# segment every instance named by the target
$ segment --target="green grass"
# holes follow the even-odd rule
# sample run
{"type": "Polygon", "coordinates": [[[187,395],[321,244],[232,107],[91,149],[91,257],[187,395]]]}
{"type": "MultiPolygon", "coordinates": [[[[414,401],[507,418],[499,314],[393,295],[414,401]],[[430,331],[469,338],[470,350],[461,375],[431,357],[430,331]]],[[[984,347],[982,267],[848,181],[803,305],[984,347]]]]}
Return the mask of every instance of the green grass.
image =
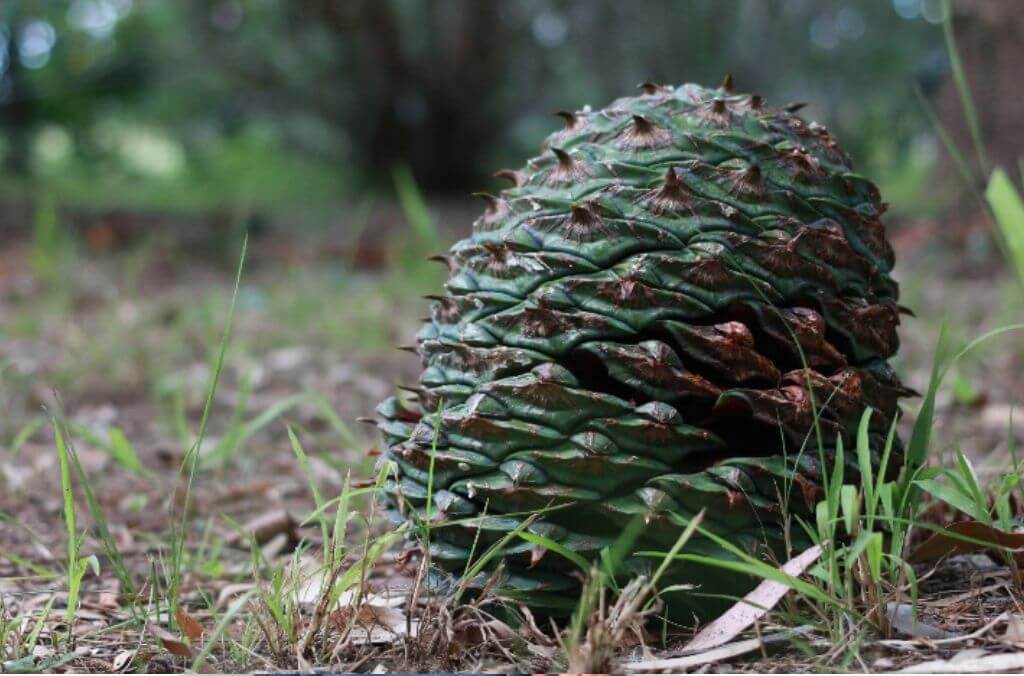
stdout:
{"type": "Polygon", "coordinates": [[[1005,171],[998,169],[991,174],[985,193],[986,200],[992,212],[994,220],[1000,231],[1007,258],[1021,285],[1024,289],[1024,200],[1022,200],[1020,190],[1014,185],[1005,171]]]}
{"type": "Polygon", "coordinates": [[[33,221],[33,238],[30,260],[33,273],[41,280],[51,285],[59,285],[61,281],[61,271],[73,254],[73,243],[60,219],[56,197],[50,191],[39,191],[33,221]]]}
{"type": "Polygon", "coordinates": [[[180,601],[179,596],[183,571],[184,548],[188,527],[188,513],[192,489],[199,464],[199,452],[206,434],[210,416],[232,330],[236,304],[244,266],[248,242],[248,237],[243,242],[232,295],[223,332],[213,367],[207,395],[195,443],[187,450],[179,472],[179,479],[185,475],[185,493],[179,522],[172,531],[170,546],[170,571],[167,582],[168,603],[173,616],[178,609],[180,601]]]}
{"type": "MultiPolygon", "coordinates": [[[[66,530],[66,546],[67,550],[66,577],[68,596],[66,603],[65,621],[73,628],[78,605],[82,579],[89,566],[88,560],[79,556],[79,550],[83,534],[78,532],[75,499],[69,453],[60,429],[55,423],[54,432],[58,456],[63,500],[63,513],[66,530]]],[[[96,574],[100,573],[96,564],[96,574]]]]}
{"type": "MultiPolygon", "coordinates": [[[[267,350],[310,342],[343,360],[389,354],[396,314],[411,314],[413,289],[429,287],[440,275],[432,268],[401,269],[371,280],[348,271],[286,271],[267,282],[243,280],[244,246],[232,287],[219,286],[161,324],[157,316],[169,306],[144,307],[142,293],[132,298],[142,316],[128,322],[116,307],[100,307],[81,329],[90,338],[69,349],[58,381],[81,388],[85,373],[113,390],[129,383],[163,402],[163,423],[186,451],[178,473],[186,488],[185,505],[177,508],[170,537],[158,533],[144,542],[157,550],[146,572],[131,568],[122,557],[73,445],[76,439],[106,453],[120,471],[147,482],[157,477],[141,447],[118,425],[99,431],[55,416],[52,426],[63,490],[67,562],[57,571],[6,553],[5,558],[43,578],[59,573],[69,593],[67,612],[72,621],[92,560],[119,579],[133,613],[126,626],[144,634],[147,623],[171,623],[186,587],[210,613],[205,637],[182,667],[205,668],[213,658],[245,670],[331,662],[331,651],[352,624],[338,632],[328,618],[367,597],[366,577],[376,562],[407,532],[379,524],[379,496],[392,468],[384,462],[373,486],[354,488],[351,474],[368,468],[349,463],[341,490],[331,498],[318,479],[310,450],[365,447],[321,391],[287,393],[257,408],[253,375],[267,350]],[[285,564],[268,558],[254,542],[245,571],[226,574],[226,543],[212,516],[197,524],[187,512],[194,480],[206,471],[212,475],[247,466],[254,439],[285,435],[314,506],[300,521],[318,531],[285,564]],[[204,596],[206,581],[229,577],[257,582],[257,587],[221,608],[204,596]],[[89,507],[90,532],[102,550],[102,558],[86,556],[74,491],[89,507]],[[214,406],[215,393],[225,376],[233,377],[236,399],[231,406],[214,406]],[[289,419],[302,407],[316,410],[323,429],[303,429],[289,419]],[[188,365],[205,361],[204,384],[184,376],[188,365]],[[299,598],[312,579],[319,590],[311,609],[299,598]],[[324,313],[324,305],[336,297],[345,311],[324,313]],[[190,422],[197,409],[201,418],[194,432],[190,422]]],[[[1005,326],[954,352],[965,325],[940,333],[927,388],[909,442],[901,479],[883,481],[891,450],[891,435],[878,470],[872,466],[866,432],[872,412],[866,411],[854,446],[837,452],[857,460],[859,479],[844,475],[845,462],[836,463],[825,484],[826,494],[811,523],[794,522],[826,551],[806,578],[785,577],[774,564],[721,544],[737,558],[729,563],[698,556],[686,547],[692,537],[718,537],[698,519],[681,521],[680,538],[668,551],[646,553],[661,560],[650,580],[632,590],[620,574],[620,562],[635,544],[628,533],[593,564],[528,529],[539,515],[528,516],[497,542],[472,555],[444,609],[454,614],[500,560],[502,550],[519,539],[574,562],[589,584],[562,636],[558,666],[576,665],[610,627],[591,621],[608,613],[608,599],[626,598],[640,614],[652,610],[666,589],[658,589],[671,562],[681,560],[782,582],[797,590],[776,617],[785,621],[810,621],[838,640],[887,632],[884,601],[916,594],[913,571],[903,562],[907,538],[927,500],[941,500],[1001,527],[1008,525],[1013,496],[1019,494],[1021,470],[1016,461],[1003,481],[984,486],[962,454],[951,468],[931,467],[938,388],[988,339],[1022,326],[1005,326]]],[[[51,601],[31,617],[0,617],[0,646],[6,631],[19,650],[2,656],[4,670],[37,644],[51,601]]],[[[434,222],[411,178],[395,172],[408,222],[418,244],[437,238],[434,222]]],[[[44,337],[47,317],[58,306],[67,309],[65,292],[54,288],[52,302],[17,306],[26,336],[44,337]]],[[[36,415],[0,431],[10,451],[18,454],[47,433],[46,417],[36,415]]],[[[428,546],[432,531],[454,524],[433,524],[430,502],[418,533],[428,546]]],[[[824,448],[818,428],[799,452],[824,448]]],[[[117,262],[143,268],[148,258],[134,254],[117,262]]]]}
{"type": "MultiPolygon", "coordinates": [[[[352,448],[364,448],[365,442],[353,432],[323,394],[311,390],[282,398],[259,412],[251,411],[248,379],[242,378],[235,406],[221,416],[214,411],[214,398],[226,364],[242,288],[245,245],[225,313],[221,335],[211,353],[208,384],[196,433],[191,432],[183,387],[174,388],[172,425],[186,450],[178,471],[185,497],[175,510],[170,534],[152,540],[159,549],[146,580],[139,580],[138,569],[128,570],[108,527],[90,481],[72,446],[72,433],[108,455],[117,468],[148,482],[157,479],[121,427],[115,425],[103,431],[65,420],[58,410],[52,421],[64,492],[67,559],[63,574],[69,594],[67,616],[72,623],[82,590],[83,578],[91,568],[98,575],[99,556],[82,554],[86,536],[79,531],[74,492],[78,490],[89,507],[93,535],[103,548],[103,565],[116,573],[132,616],[129,625],[144,632],[149,621],[174,623],[187,576],[223,576],[224,538],[212,532],[210,519],[197,535],[188,509],[195,480],[203,469],[221,469],[238,464],[240,452],[255,435],[277,428],[287,431],[298,463],[308,480],[316,509],[302,520],[320,524],[321,554],[317,575],[322,585],[314,615],[322,625],[333,611],[361,603],[367,573],[402,533],[398,530],[376,533],[376,501],[387,472],[370,488],[353,488],[350,476],[346,476],[341,493],[331,500],[324,500],[297,430],[282,423],[280,418],[301,405],[318,412],[327,429],[317,439],[334,438],[352,448]],[[222,428],[216,444],[203,445],[213,426],[222,428]],[[140,583],[148,592],[149,601],[137,594],[140,583]],[[359,537],[359,544],[349,547],[350,537],[359,537]],[[352,529],[352,519],[358,518],[362,526],[352,529]]],[[[190,666],[198,671],[215,652],[222,661],[227,654],[240,663],[265,668],[273,664],[254,652],[255,640],[265,640],[281,654],[277,656],[287,664],[299,649],[311,659],[324,659],[329,631],[312,629],[299,619],[298,595],[309,575],[265,559],[254,545],[250,574],[266,583],[235,601],[224,613],[211,606],[216,624],[191,656],[190,666]],[[242,624],[242,640],[227,632],[228,626],[242,624]]],[[[15,454],[45,432],[45,418],[32,418],[14,434],[10,448],[15,454]]],[[[53,574],[32,562],[6,553],[3,557],[44,577],[53,574]]],[[[18,637],[19,648],[29,648],[39,634],[18,637]]],[[[295,563],[309,550],[304,545],[296,552],[295,563]]],[[[42,627],[43,615],[33,621],[42,627]]]]}
{"type": "MultiPolygon", "coordinates": [[[[337,638],[323,618],[363,597],[366,576],[375,561],[402,536],[401,530],[372,531],[376,500],[388,471],[386,467],[372,487],[353,489],[347,478],[341,492],[329,500],[322,493],[302,440],[307,436],[299,428],[288,428],[280,418],[284,400],[256,414],[247,407],[223,410],[224,439],[230,439],[230,454],[211,456],[209,467],[238,464],[238,452],[257,431],[276,427],[287,432],[296,463],[308,483],[314,509],[301,520],[317,526],[322,544],[315,570],[300,568],[300,555],[317,551],[301,546],[290,567],[267,561],[254,546],[249,572],[259,585],[252,595],[237,599],[225,610],[213,609],[207,635],[187,663],[197,670],[215,656],[251,668],[267,668],[268,662],[288,665],[299,648],[310,663],[326,658],[329,642],[337,638]],[[305,617],[298,595],[313,574],[321,589],[313,610],[320,623],[315,631],[300,618],[305,617]],[[354,532],[353,518],[361,524],[354,532]]],[[[710,561],[686,550],[689,536],[716,537],[696,522],[688,522],[677,547],[656,554],[662,559],[660,572],[674,559],[714,566],[791,584],[801,603],[787,603],[783,616],[792,621],[809,620],[845,641],[853,627],[865,635],[884,628],[883,600],[892,599],[900,587],[913,596],[913,575],[902,562],[902,545],[921,500],[942,497],[931,482],[954,486],[977,505],[980,495],[990,496],[990,488],[957,480],[966,476],[963,463],[954,475],[911,473],[913,482],[882,482],[881,471],[870,471],[866,451],[867,412],[855,448],[840,452],[855,454],[862,478],[856,484],[846,481],[836,465],[816,522],[808,525],[827,553],[806,580],[786,578],[770,563],[745,557],[737,550],[735,562],[710,561]]],[[[206,527],[198,536],[184,516],[178,518],[173,539],[161,543],[168,554],[155,564],[149,609],[141,598],[135,626],[173,616],[174,600],[184,575],[205,571],[220,576],[223,543],[206,527]],[[178,582],[174,581],[174,546],[180,553],[178,582]]],[[[562,637],[561,664],[579,664],[580,654],[593,658],[591,650],[601,631],[583,620],[609,610],[609,600],[627,591],[615,573],[623,552],[610,547],[597,568],[575,561],[593,581],[562,637]]],[[[932,377],[907,452],[908,462],[919,466],[932,445],[935,393],[960,360],[972,354],[989,338],[1022,327],[1005,327],[954,352],[945,333],[937,348],[932,377]]],[[[502,549],[518,538],[571,560],[575,558],[556,544],[528,531],[528,520],[472,560],[449,604],[453,610],[465,601],[471,584],[497,563],[502,549]]],[[[89,441],[107,452],[122,471],[145,476],[147,471],[127,436],[119,429],[89,441]]],[[[82,492],[90,489],[66,435],[82,436],[85,429],[61,423],[54,430],[60,433],[68,487],[76,476],[82,492]]],[[[68,541],[67,587],[81,586],[83,571],[81,539],[72,504],[68,541]]],[[[187,462],[197,461],[193,471],[203,471],[205,455],[196,455],[204,425],[200,420],[199,435],[189,433],[187,462]]],[[[232,315],[225,313],[225,333],[213,355],[224,365],[232,315]]],[[[640,610],[658,597],[659,574],[654,574],[640,610]]],[[[351,434],[342,419],[328,424],[338,439],[351,434]]],[[[209,393],[204,408],[207,428],[214,422],[209,393]]],[[[103,568],[118,557],[115,550],[104,552],[103,568]]],[[[98,504],[92,515],[94,524],[104,523],[98,504]]],[[[330,408],[321,398],[309,396],[303,402],[315,406],[317,401],[330,408]]],[[[31,633],[19,638],[23,647],[31,643],[31,633]]],[[[129,579],[138,586],[138,571],[130,571],[129,579]]],[[[41,620],[35,615],[28,626],[37,626],[41,620]]],[[[102,528],[95,524],[91,529],[99,537],[102,528]]],[[[182,463],[183,479],[191,469],[182,463]]]]}

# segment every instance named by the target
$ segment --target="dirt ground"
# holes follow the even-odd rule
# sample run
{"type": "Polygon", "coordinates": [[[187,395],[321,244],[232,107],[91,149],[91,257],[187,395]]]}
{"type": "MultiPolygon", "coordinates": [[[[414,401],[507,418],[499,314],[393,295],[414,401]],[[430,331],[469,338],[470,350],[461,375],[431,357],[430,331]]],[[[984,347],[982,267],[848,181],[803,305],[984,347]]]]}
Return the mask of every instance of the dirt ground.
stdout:
{"type": "MultiPolygon", "coordinates": [[[[321,494],[331,496],[373,477],[375,432],[356,423],[399,383],[415,382],[418,365],[393,347],[411,342],[428,294],[441,279],[426,272],[411,279],[394,265],[379,267],[313,243],[285,247],[272,238],[254,241],[242,278],[232,336],[188,503],[179,470],[199,428],[216,347],[227,316],[233,281],[232,263],[146,245],[96,254],[84,248],[63,258],[57,275],[42,280],[29,241],[4,242],[0,259],[0,671],[179,671],[194,663],[203,646],[214,643],[201,668],[216,671],[302,669],[294,650],[261,633],[254,599],[233,617],[227,610],[253,586],[255,549],[270,571],[301,565],[308,552],[298,542],[320,542],[320,526],[300,523],[315,507],[309,484],[288,437],[289,424],[304,448],[321,494]],[[85,572],[80,609],[71,628],[65,623],[67,537],[52,417],[63,421],[116,546],[150,613],[141,620],[122,600],[121,582],[101,555],[99,573],[85,572]],[[186,503],[188,512],[182,602],[200,628],[190,642],[168,633],[167,610],[159,608],[169,539],[186,503]]],[[[947,559],[935,569],[920,568],[922,615],[886,640],[876,638],[853,649],[818,629],[701,667],[705,671],[891,671],[934,660],[960,659],[960,668],[1024,649],[1024,611],[1011,569],[982,554],[947,559]]],[[[381,635],[337,639],[330,666],[347,670],[549,670],[561,648],[545,629],[511,628],[479,607],[417,614],[382,600],[381,635]]],[[[999,273],[980,274],[960,257],[931,248],[912,227],[896,237],[905,302],[918,316],[904,319],[899,369],[910,386],[924,391],[942,318],[960,345],[989,329],[1024,319],[1021,290],[999,273]]],[[[936,462],[959,445],[973,459],[981,476],[998,476],[1009,456],[1011,410],[1024,402],[1024,337],[995,338],[963,361],[939,396],[934,448],[936,462]]],[[[677,657],[688,634],[678,632],[618,645],[620,664],[677,657]]],[[[384,552],[367,573],[371,594],[412,585],[417,564],[384,552]]],[[[76,493],[82,557],[104,551],[81,485],[76,493]]],[[[374,523],[355,520],[345,536],[354,553],[381,533],[374,523]]],[[[315,596],[293,610],[300,626],[316,621],[315,596]]],[[[770,615],[750,636],[767,636],[786,629],[770,615]]],[[[1013,661],[979,663],[1024,669],[1013,661]]],[[[371,504],[361,498],[353,505],[364,512],[371,504]]]]}

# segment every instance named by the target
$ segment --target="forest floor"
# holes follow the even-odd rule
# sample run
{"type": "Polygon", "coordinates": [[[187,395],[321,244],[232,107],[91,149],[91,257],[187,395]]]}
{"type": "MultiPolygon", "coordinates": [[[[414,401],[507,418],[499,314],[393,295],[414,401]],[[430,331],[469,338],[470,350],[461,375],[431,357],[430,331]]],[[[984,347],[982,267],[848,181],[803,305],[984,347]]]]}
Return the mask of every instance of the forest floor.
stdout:
{"type": "MultiPolygon", "coordinates": [[[[386,264],[387,252],[346,252],[314,239],[304,243],[269,237],[252,241],[241,281],[230,339],[188,496],[188,452],[196,443],[233,290],[233,263],[145,242],[98,252],[81,249],[48,266],[29,241],[5,241],[0,251],[0,672],[65,670],[102,672],[269,671],[320,668],[348,671],[554,671],[575,663],[547,624],[512,626],[483,606],[441,607],[428,594],[409,600],[418,562],[399,556],[375,515],[372,495],[374,430],[354,425],[398,384],[415,382],[419,364],[393,347],[411,342],[426,304],[419,296],[437,290],[441,273],[386,264]],[[54,424],[68,443],[74,486],[79,558],[84,560],[79,607],[69,615],[68,526],[54,424]],[[342,511],[348,527],[340,539],[310,516],[321,498],[343,495],[359,518],[331,503],[320,514],[342,511]],[[334,570],[317,563],[325,537],[346,544],[334,570]],[[356,583],[328,608],[319,593],[340,575],[356,583]],[[171,622],[167,591],[177,585],[182,608],[171,622]],[[288,435],[289,426],[304,451],[306,468],[288,435]],[[174,542],[181,542],[180,575],[176,574],[174,542]]],[[[916,620],[896,606],[891,636],[825,622],[772,638],[792,626],[784,613],[772,613],[728,645],[750,638],[745,649],[661,667],[642,662],[680,657],[691,630],[626,632],[611,649],[618,670],[890,671],[941,659],[960,662],[924,665],[927,671],[1024,670],[1024,619],[1019,580],[1001,558],[978,554],[947,557],[937,567],[919,566],[920,604],[916,620]]],[[[960,257],[926,251],[910,229],[897,243],[904,303],[917,313],[902,326],[903,349],[896,365],[909,386],[924,392],[943,316],[957,345],[995,327],[1021,320],[1022,294],[1008,277],[972,274],[960,257]]],[[[1011,410],[1024,400],[1024,337],[1012,335],[989,342],[962,361],[938,396],[932,452],[935,463],[945,463],[959,444],[982,477],[1002,476],[1009,460],[1011,410]]],[[[907,429],[918,404],[910,402],[907,429]]]]}

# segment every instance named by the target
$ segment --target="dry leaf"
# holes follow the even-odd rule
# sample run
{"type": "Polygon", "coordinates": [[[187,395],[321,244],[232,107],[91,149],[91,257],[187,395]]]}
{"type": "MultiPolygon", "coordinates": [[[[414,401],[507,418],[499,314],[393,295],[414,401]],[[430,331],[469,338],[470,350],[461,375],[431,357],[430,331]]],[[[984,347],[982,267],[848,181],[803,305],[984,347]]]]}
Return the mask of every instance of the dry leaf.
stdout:
{"type": "Polygon", "coordinates": [[[183,608],[179,607],[175,614],[176,621],[183,632],[191,641],[197,641],[202,638],[204,631],[201,625],[183,608]]]}
{"type": "Polygon", "coordinates": [[[968,651],[971,653],[960,658],[956,657],[949,660],[936,660],[915,665],[901,670],[896,673],[951,673],[956,674],[979,673],[1004,673],[1024,669],[1024,652],[975,656],[975,651],[968,651]]]}
{"type": "MultiPolygon", "coordinates": [[[[349,641],[354,645],[391,643],[399,636],[405,635],[407,625],[405,613],[401,609],[380,605],[364,604],[357,609],[351,606],[339,608],[331,614],[331,619],[340,630],[351,626],[349,641]]],[[[414,620],[411,624],[414,635],[417,624],[414,620]]]]}
{"type": "Polygon", "coordinates": [[[294,543],[290,534],[282,532],[275,535],[265,542],[261,547],[262,556],[270,562],[283,552],[290,548],[294,543]]]}
{"type": "MultiPolygon", "coordinates": [[[[727,643],[749,627],[780,601],[791,588],[783,583],[765,579],[756,588],[695,636],[683,649],[687,652],[698,652],[708,650],[727,643]]],[[[821,556],[821,546],[815,545],[783,565],[779,570],[792,577],[798,577],[821,556]]]]}
{"type": "Polygon", "coordinates": [[[136,650],[133,649],[129,650],[123,650],[115,656],[112,662],[112,671],[117,672],[121,671],[131,663],[136,654],[136,650]]]}
{"type": "Polygon", "coordinates": [[[946,526],[943,532],[935,532],[914,551],[907,560],[912,564],[937,559],[947,555],[984,551],[993,548],[1005,548],[1015,550],[1024,548],[1024,533],[1018,533],[1001,530],[977,521],[963,521],[946,526]],[[950,535],[950,533],[986,543],[982,544],[966,541],[950,535]]]}
{"type": "MultiPolygon", "coordinates": [[[[283,509],[279,509],[263,513],[246,522],[242,527],[242,531],[254,539],[256,543],[262,545],[280,533],[285,533],[292,544],[299,542],[296,522],[290,513],[283,509]]],[[[243,539],[239,533],[233,533],[227,540],[233,544],[242,544],[243,539]]]]}
{"type": "Polygon", "coordinates": [[[496,619],[482,621],[478,618],[471,618],[456,623],[452,630],[453,639],[456,643],[467,647],[480,645],[489,640],[495,640],[503,642],[510,642],[516,640],[517,634],[509,625],[496,619]]]}
{"type": "Polygon", "coordinates": [[[96,602],[97,609],[114,611],[122,609],[119,601],[119,596],[117,592],[107,591],[100,593],[96,602]]]}
{"type": "Polygon", "coordinates": [[[148,629],[154,636],[158,638],[165,649],[172,654],[189,658],[194,657],[190,645],[162,627],[152,626],[148,629]]]}
{"type": "Polygon", "coordinates": [[[797,628],[757,638],[740,641],[699,653],[674,658],[650,660],[639,662],[621,664],[622,668],[629,673],[664,672],[677,673],[683,670],[723,661],[738,656],[749,653],[771,644],[790,641],[793,637],[809,633],[813,627],[806,625],[797,628]]]}
{"type": "Polygon", "coordinates": [[[241,594],[255,588],[255,583],[236,583],[224,586],[220,591],[216,603],[217,606],[221,606],[234,596],[241,594]]]}
{"type": "Polygon", "coordinates": [[[922,621],[915,616],[913,605],[905,603],[888,603],[886,608],[888,621],[893,628],[903,634],[914,638],[937,639],[943,639],[952,638],[958,635],[922,621]]]}
{"type": "Polygon", "coordinates": [[[1007,625],[1001,640],[1014,644],[1024,644],[1024,617],[1017,614],[1010,614],[1007,618],[1007,625]]]}

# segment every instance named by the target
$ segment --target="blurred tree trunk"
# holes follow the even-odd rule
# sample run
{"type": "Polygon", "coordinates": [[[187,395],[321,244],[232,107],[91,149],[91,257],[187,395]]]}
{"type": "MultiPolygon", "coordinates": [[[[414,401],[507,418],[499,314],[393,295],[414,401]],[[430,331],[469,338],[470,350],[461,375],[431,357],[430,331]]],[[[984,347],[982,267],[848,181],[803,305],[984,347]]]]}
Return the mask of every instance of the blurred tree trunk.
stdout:
{"type": "Polygon", "coordinates": [[[458,0],[407,5],[379,0],[340,3],[334,0],[314,0],[297,10],[329,27],[339,47],[354,48],[354,65],[338,75],[339,83],[351,88],[362,104],[344,122],[356,137],[370,141],[355,144],[368,155],[361,162],[379,175],[388,173],[396,162],[408,161],[417,180],[426,188],[444,191],[480,183],[485,174],[481,154],[492,145],[492,137],[504,120],[492,94],[506,64],[505,28],[498,15],[499,3],[458,0]]]}
{"type": "MultiPolygon", "coordinates": [[[[1001,0],[959,0],[954,3],[953,27],[959,52],[974,104],[982,143],[991,169],[1001,166],[1017,177],[1020,158],[1024,157],[1024,99],[1021,95],[1021,67],[1024,57],[1024,3],[1001,0]]],[[[990,270],[993,257],[999,256],[990,222],[964,179],[955,159],[942,149],[936,173],[941,192],[954,197],[937,224],[936,236],[964,252],[964,272],[990,270]]],[[[951,71],[939,87],[934,103],[940,121],[971,168],[976,190],[984,191],[989,173],[980,161],[958,90],[951,71]]]]}
{"type": "Polygon", "coordinates": [[[33,96],[21,65],[16,47],[17,37],[15,32],[21,21],[20,14],[15,7],[8,7],[0,18],[6,26],[12,27],[10,36],[3,42],[6,46],[5,58],[1,63],[6,64],[6,68],[0,70],[0,129],[5,143],[3,162],[3,167],[8,173],[18,176],[26,176],[30,169],[30,137],[35,120],[33,108],[33,96]]]}
{"type": "MultiPolygon", "coordinates": [[[[954,4],[954,28],[960,55],[973,97],[982,138],[990,162],[995,166],[1001,166],[1015,173],[1024,154],[1024,73],[1024,3],[1004,0],[960,0],[954,4]]],[[[980,169],[958,92],[951,74],[939,92],[937,106],[940,119],[976,169],[980,169]]],[[[957,170],[949,163],[944,173],[951,174],[957,170]]]]}

